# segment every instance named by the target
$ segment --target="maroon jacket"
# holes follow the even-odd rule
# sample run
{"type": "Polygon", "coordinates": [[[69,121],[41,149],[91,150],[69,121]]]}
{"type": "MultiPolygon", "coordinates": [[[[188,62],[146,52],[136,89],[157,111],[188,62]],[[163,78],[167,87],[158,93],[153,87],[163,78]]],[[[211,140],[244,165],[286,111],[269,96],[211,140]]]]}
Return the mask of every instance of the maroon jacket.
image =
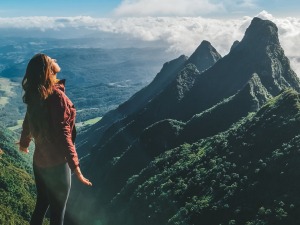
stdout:
{"type": "MultiPolygon", "coordinates": [[[[72,102],[65,94],[65,80],[61,80],[53,87],[53,93],[46,100],[50,116],[49,121],[50,122],[52,141],[46,141],[48,140],[38,138],[34,139],[35,145],[35,149],[33,158],[33,162],[36,166],[44,168],[58,165],[67,162],[72,171],[79,165],[79,162],[74,142],[76,137],[75,119],[76,115],[76,110],[72,102]]],[[[23,128],[20,140],[20,146],[24,147],[28,147],[32,138],[30,131],[30,122],[26,112],[22,127],[23,128]]]]}

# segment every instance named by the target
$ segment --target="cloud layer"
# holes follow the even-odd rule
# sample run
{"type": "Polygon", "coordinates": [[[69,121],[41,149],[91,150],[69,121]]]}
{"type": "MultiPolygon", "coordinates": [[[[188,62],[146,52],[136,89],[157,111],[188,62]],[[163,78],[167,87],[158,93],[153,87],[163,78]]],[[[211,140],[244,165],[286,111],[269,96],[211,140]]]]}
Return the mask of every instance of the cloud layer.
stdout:
{"type": "Polygon", "coordinates": [[[181,16],[185,16],[189,15],[190,16],[205,15],[211,13],[215,13],[220,11],[224,12],[225,10],[224,6],[220,3],[213,3],[208,0],[163,0],[165,1],[159,0],[123,0],[120,6],[115,9],[115,14],[119,16],[133,16],[131,15],[140,16],[174,16],[172,15],[181,16]]]}
{"type": "MultiPolygon", "coordinates": [[[[0,18],[0,29],[14,29],[20,31],[21,36],[24,30],[54,31],[63,37],[64,31],[72,29],[83,34],[93,31],[94,35],[101,37],[100,32],[105,32],[113,36],[122,34],[128,38],[133,38],[147,42],[158,41],[164,42],[168,50],[178,54],[183,54],[190,55],[203,40],[208,40],[223,55],[227,54],[232,44],[236,40],[241,40],[246,29],[250,23],[253,17],[245,17],[238,19],[210,19],[199,17],[152,17],[118,18],[97,18],[78,16],[80,17],[27,17],[5,18],[0,18]]],[[[285,18],[276,18],[263,10],[257,17],[270,20],[278,25],[280,42],[285,51],[286,55],[291,59],[292,65],[300,76],[300,53],[297,48],[297,43],[300,43],[300,18],[289,17],[285,18]]]]}
{"type": "Polygon", "coordinates": [[[240,13],[244,10],[250,10],[260,8],[257,4],[257,0],[193,0],[123,0],[119,6],[114,10],[114,14],[118,16],[158,16],[203,16],[212,14],[217,15],[221,15],[228,12],[233,13],[240,13]]]}

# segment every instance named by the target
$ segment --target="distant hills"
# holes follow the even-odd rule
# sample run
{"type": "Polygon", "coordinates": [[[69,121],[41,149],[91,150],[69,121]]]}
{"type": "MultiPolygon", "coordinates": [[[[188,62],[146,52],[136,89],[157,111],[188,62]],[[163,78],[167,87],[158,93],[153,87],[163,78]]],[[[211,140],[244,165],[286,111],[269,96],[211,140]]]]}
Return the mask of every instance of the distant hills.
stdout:
{"type": "Polygon", "coordinates": [[[12,39],[9,41],[0,39],[2,41],[0,45],[0,79],[6,79],[11,85],[11,91],[14,95],[8,95],[6,90],[0,85],[0,123],[7,127],[20,127],[17,121],[23,119],[25,111],[25,106],[22,102],[21,98],[22,94],[21,81],[26,69],[27,64],[31,57],[38,52],[44,52],[52,57],[57,59],[62,69],[61,73],[57,76],[61,79],[66,79],[67,94],[73,101],[78,110],[77,119],[77,123],[101,117],[107,112],[115,108],[120,104],[125,101],[136,92],[148,84],[152,80],[154,75],[159,71],[161,62],[173,57],[165,49],[157,47],[141,48],[112,48],[112,49],[85,47],[87,41],[93,42],[87,39],[74,40],[38,39],[12,39]]]}
{"type": "Polygon", "coordinates": [[[277,26],[270,21],[254,18],[241,41],[234,42],[229,53],[222,58],[208,41],[203,41],[190,58],[182,56],[165,64],[152,82],[114,110],[107,113],[102,119],[83,134],[78,145],[80,154],[84,156],[81,161],[82,168],[92,181],[94,186],[92,190],[83,189],[76,186],[70,200],[69,215],[69,224],[96,223],[113,225],[196,224],[299,224],[297,210],[300,206],[299,197],[298,167],[300,126],[299,121],[299,100],[300,80],[290,66],[289,61],[279,43],[277,26]],[[85,211],[78,216],[76,212],[84,207],[85,211]]]}

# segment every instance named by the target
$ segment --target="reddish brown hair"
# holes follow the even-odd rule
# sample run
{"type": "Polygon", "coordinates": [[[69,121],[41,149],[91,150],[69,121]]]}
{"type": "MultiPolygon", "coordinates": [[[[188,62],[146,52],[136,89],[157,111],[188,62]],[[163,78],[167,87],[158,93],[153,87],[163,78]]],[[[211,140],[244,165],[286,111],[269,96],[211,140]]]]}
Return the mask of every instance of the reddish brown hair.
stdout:
{"type": "Polygon", "coordinates": [[[49,115],[46,103],[47,97],[53,93],[53,87],[57,80],[53,73],[52,68],[52,62],[50,58],[46,54],[40,53],[33,56],[27,65],[26,72],[22,81],[22,87],[24,91],[23,102],[27,104],[27,112],[29,121],[31,125],[30,129],[32,134],[34,138],[41,136],[47,139],[47,131],[49,128],[49,115]]]}

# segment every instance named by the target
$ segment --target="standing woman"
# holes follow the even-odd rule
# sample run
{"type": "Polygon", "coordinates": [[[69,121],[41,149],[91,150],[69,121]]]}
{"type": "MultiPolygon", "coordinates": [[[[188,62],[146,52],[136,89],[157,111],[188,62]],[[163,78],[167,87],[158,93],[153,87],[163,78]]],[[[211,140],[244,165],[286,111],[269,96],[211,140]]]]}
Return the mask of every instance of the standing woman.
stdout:
{"type": "Polygon", "coordinates": [[[22,86],[24,90],[23,102],[27,104],[27,110],[22,127],[22,131],[19,146],[20,151],[27,153],[30,142],[33,139],[35,143],[35,149],[33,159],[33,168],[37,192],[37,199],[35,208],[30,221],[30,225],[42,225],[46,211],[50,206],[50,225],[62,225],[63,223],[67,200],[69,195],[71,184],[71,171],[75,173],[78,179],[85,185],[92,186],[91,182],[84,177],[80,170],[78,158],[74,143],[76,135],[75,122],[76,110],[73,104],[65,93],[65,80],[58,80],[56,76],[60,69],[55,59],[51,59],[48,55],[38,53],[29,62],[22,82],[22,86]]]}

